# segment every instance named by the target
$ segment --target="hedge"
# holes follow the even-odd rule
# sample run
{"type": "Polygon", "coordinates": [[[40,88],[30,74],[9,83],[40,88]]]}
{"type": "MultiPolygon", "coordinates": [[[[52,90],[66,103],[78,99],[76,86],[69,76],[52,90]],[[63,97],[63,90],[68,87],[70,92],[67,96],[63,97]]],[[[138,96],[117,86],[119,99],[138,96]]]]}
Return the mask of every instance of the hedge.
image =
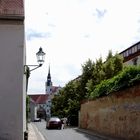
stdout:
{"type": "Polygon", "coordinates": [[[96,85],[94,89],[90,94],[89,99],[93,99],[98,98],[104,96],[106,96],[116,91],[118,91],[127,87],[133,86],[134,85],[138,83],[140,83],[140,65],[139,67],[137,66],[131,66],[124,68],[118,75],[110,79],[102,81],[100,84],[96,85]]]}

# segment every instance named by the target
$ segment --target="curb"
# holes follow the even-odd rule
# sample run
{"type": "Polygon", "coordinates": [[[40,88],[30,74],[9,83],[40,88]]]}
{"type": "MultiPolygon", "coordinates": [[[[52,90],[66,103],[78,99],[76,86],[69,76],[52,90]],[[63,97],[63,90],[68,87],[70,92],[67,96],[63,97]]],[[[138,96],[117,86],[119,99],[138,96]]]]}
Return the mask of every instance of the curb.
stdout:
{"type": "Polygon", "coordinates": [[[45,140],[45,138],[44,137],[34,124],[30,123],[28,125],[29,129],[29,133],[28,140],[45,140]]]}

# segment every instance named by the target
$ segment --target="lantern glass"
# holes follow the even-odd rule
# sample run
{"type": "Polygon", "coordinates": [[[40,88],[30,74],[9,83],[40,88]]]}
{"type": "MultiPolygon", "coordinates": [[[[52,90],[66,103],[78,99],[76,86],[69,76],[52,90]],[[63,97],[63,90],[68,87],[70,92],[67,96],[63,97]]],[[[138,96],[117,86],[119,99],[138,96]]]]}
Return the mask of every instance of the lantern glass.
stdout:
{"type": "Polygon", "coordinates": [[[45,53],[44,53],[42,48],[40,47],[38,52],[36,53],[37,59],[38,64],[41,65],[44,63],[45,57],[45,53]]]}

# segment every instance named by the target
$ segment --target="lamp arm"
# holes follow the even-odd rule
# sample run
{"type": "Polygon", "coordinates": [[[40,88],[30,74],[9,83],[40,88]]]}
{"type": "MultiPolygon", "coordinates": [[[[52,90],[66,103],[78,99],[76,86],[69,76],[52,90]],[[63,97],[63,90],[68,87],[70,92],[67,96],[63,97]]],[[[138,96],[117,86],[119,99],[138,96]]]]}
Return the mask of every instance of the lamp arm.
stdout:
{"type": "Polygon", "coordinates": [[[42,64],[38,64],[40,65],[24,65],[24,74],[26,74],[26,81],[27,79],[26,86],[26,92],[28,88],[28,80],[30,76],[30,72],[42,66],[42,64]],[[31,66],[36,67],[30,70],[29,66],[31,66]]]}
{"type": "Polygon", "coordinates": [[[40,65],[24,65],[24,73],[27,74],[27,70],[28,70],[28,74],[29,73],[34,70],[42,66],[42,64],[38,64],[40,65]],[[31,69],[28,67],[36,67],[32,69],[31,69]]]}
{"type": "Polygon", "coordinates": [[[37,66],[34,68],[29,70],[32,71],[42,66],[42,64],[38,64],[40,65],[27,65],[30,66],[37,66]]]}

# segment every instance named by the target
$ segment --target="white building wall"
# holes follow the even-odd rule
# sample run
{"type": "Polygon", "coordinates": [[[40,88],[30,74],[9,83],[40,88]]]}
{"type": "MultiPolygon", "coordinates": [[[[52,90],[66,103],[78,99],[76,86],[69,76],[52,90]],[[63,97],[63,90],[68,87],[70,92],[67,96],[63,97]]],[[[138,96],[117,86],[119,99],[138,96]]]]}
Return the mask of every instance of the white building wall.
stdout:
{"type": "Polygon", "coordinates": [[[128,65],[133,65],[133,64],[132,60],[130,60],[126,62],[123,64],[127,66],[128,65]]]}
{"type": "Polygon", "coordinates": [[[140,56],[138,56],[138,60],[137,61],[138,65],[140,65],[140,56]]]}
{"type": "MultiPolygon", "coordinates": [[[[27,131],[27,127],[28,127],[26,122],[27,122],[28,117],[27,119],[26,116],[26,99],[27,93],[26,88],[27,84],[26,86],[27,83],[26,78],[26,73],[25,75],[23,70],[23,92],[22,96],[24,98],[22,100],[23,104],[21,105],[23,105],[22,109],[23,113],[23,121],[22,119],[23,123],[22,121],[23,125],[23,140],[24,138],[24,132],[27,131]]],[[[22,66],[23,68],[26,63],[26,48],[25,50],[26,46],[25,41],[23,37],[24,44],[23,51],[23,66],[22,66]]]]}
{"type": "MultiPolygon", "coordinates": [[[[134,59],[136,58],[134,58],[124,63],[124,65],[134,65],[133,60],[134,59]]],[[[137,65],[140,65],[140,56],[135,57],[137,58],[137,65]]]]}
{"type": "Polygon", "coordinates": [[[26,95],[25,94],[25,90],[23,86],[23,68],[24,48],[24,28],[23,24],[11,24],[13,25],[8,24],[4,24],[0,22],[0,69],[1,67],[0,74],[0,129],[0,139],[3,140],[23,140],[23,133],[26,129],[25,120],[26,113],[25,115],[25,99],[26,95]]]}

